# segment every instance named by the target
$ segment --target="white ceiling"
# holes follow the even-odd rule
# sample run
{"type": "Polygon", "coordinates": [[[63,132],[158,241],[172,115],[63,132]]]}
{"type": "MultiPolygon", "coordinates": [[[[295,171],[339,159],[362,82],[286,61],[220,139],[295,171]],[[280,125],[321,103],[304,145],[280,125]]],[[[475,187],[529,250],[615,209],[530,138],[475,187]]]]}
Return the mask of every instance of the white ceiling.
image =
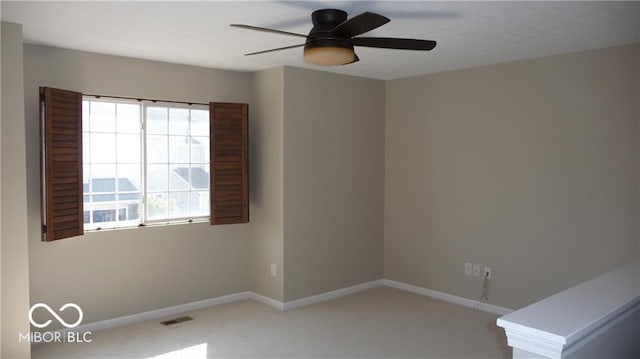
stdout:
{"type": "Polygon", "coordinates": [[[295,1],[225,2],[219,1],[181,2],[20,2],[1,1],[1,20],[23,24],[24,42],[109,54],[238,71],[252,71],[283,65],[297,66],[378,79],[389,79],[599,48],[640,42],[640,2],[566,2],[544,1],[531,2],[357,1],[295,1]],[[438,41],[437,47],[429,52],[420,52],[356,47],[361,62],[350,65],[326,68],[306,64],[302,60],[302,47],[267,54],[245,57],[244,53],[301,43],[299,38],[269,33],[264,33],[229,27],[229,23],[241,23],[307,34],[311,27],[310,12],[322,8],[340,8],[353,16],[365,11],[376,12],[391,18],[391,22],[363,36],[424,38],[438,41]]]}

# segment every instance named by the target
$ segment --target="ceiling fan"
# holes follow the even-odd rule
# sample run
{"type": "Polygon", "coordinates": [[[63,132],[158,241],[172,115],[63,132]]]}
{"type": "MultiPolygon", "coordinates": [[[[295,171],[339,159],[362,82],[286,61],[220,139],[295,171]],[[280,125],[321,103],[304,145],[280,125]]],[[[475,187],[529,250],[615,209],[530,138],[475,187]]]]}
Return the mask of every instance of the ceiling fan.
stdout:
{"type": "Polygon", "coordinates": [[[334,9],[322,9],[314,11],[311,15],[313,26],[308,35],[272,29],[240,24],[231,24],[230,26],[247,29],[306,38],[305,43],[301,44],[260,51],[246,54],[246,56],[266,53],[304,46],[304,60],[309,63],[325,66],[344,65],[360,61],[354,50],[354,46],[407,50],[430,51],[436,46],[436,41],[404,38],[363,37],[356,37],[377,28],[389,22],[390,18],[371,12],[366,12],[348,19],[345,11],[334,9]]]}

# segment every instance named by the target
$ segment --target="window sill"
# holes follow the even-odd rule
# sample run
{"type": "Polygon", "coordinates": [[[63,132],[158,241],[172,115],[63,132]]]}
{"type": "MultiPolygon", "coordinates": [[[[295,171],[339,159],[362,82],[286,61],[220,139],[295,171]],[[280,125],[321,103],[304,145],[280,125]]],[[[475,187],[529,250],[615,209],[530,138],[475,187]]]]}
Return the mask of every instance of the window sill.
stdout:
{"type": "Polygon", "coordinates": [[[98,233],[108,231],[130,230],[134,229],[160,227],[167,226],[184,225],[200,223],[209,223],[210,219],[207,217],[205,218],[200,218],[189,220],[176,221],[166,222],[155,222],[142,225],[129,226],[115,227],[102,227],[95,229],[85,229],[83,233],[98,233]]]}

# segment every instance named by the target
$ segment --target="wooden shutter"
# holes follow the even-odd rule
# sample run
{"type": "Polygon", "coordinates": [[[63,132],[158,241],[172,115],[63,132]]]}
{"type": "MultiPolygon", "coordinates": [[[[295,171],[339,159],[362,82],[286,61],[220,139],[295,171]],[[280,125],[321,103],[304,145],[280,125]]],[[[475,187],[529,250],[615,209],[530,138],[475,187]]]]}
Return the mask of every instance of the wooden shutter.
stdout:
{"type": "Polygon", "coordinates": [[[248,105],[231,103],[210,103],[210,148],[211,152],[210,167],[211,225],[245,223],[249,223],[249,195],[248,172],[248,105]]]}
{"type": "Polygon", "coordinates": [[[43,228],[42,233],[44,241],[51,241],[83,234],[83,182],[82,159],[82,94],[70,91],[41,87],[40,92],[41,142],[42,216],[43,228]]]}

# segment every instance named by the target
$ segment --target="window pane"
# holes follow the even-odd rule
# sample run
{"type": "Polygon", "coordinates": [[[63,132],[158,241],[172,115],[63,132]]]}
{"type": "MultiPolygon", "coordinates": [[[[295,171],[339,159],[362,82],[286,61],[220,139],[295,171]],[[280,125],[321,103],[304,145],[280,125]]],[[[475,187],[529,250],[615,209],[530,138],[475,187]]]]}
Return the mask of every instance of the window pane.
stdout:
{"type": "Polygon", "coordinates": [[[141,185],[140,187],[141,179],[141,165],[137,164],[117,164],[118,182],[118,192],[135,192],[140,193],[141,185]]]}
{"type": "Polygon", "coordinates": [[[189,168],[188,164],[183,166],[177,165],[171,165],[171,171],[169,175],[169,190],[173,191],[178,190],[187,190],[190,188],[189,183],[190,183],[189,168]]]}
{"type": "Polygon", "coordinates": [[[115,132],[115,104],[113,103],[93,101],[92,100],[90,108],[90,130],[93,132],[115,132]]]}
{"type": "Polygon", "coordinates": [[[191,163],[209,163],[210,152],[209,143],[209,137],[193,137],[190,144],[191,150],[191,163]]]}
{"type": "Polygon", "coordinates": [[[116,213],[115,209],[111,209],[107,210],[97,210],[93,211],[93,222],[96,223],[107,222],[111,222],[116,220],[116,213]]]}
{"type": "Polygon", "coordinates": [[[140,193],[134,194],[118,194],[118,207],[120,212],[125,214],[119,217],[119,221],[134,221],[140,219],[140,210],[141,206],[140,197],[140,193]]]}
{"type": "Polygon", "coordinates": [[[115,134],[92,133],[90,140],[90,150],[91,152],[90,157],[92,163],[114,163],[116,160],[116,144],[115,140],[116,138],[115,134]]]}
{"type": "Polygon", "coordinates": [[[193,136],[205,136],[210,137],[209,128],[209,111],[205,110],[197,110],[193,109],[191,112],[191,129],[190,134],[193,136]]]}
{"type": "Polygon", "coordinates": [[[147,159],[148,163],[168,163],[168,136],[147,136],[147,159]]]}
{"type": "Polygon", "coordinates": [[[208,190],[210,181],[210,170],[208,165],[192,165],[191,168],[191,182],[190,182],[192,189],[197,190],[208,190]]]}
{"type": "Polygon", "coordinates": [[[126,215],[127,209],[125,208],[119,208],[118,211],[118,220],[121,221],[125,221],[127,218],[127,213],[126,215]]]}
{"type": "Polygon", "coordinates": [[[190,197],[191,205],[191,216],[195,217],[202,216],[207,216],[210,214],[209,205],[209,191],[199,191],[197,192],[192,192],[190,197]]]}
{"type": "Polygon", "coordinates": [[[183,218],[189,216],[189,192],[174,192],[169,194],[169,217],[174,218],[183,218]]]}
{"type": "Polygon", "coordinates": [[[116,195],[114,194],[103,194],[99,195],[93,195],[92,198],[92,202],[114,202],[116,199],[116,195]]]}
{"type": "Polygon", "coordinates": [[[149,195],[147,206],[149,219],[164,219],[168,218],[168,202],[167,204],[168,197],[167,193],[155,193],[149,195]]]}
{"type": "Polygon", "coordinates": [[[132,104],[117,104],[117,133],[129,133],[138,134],[140,131],[140,105],[132,104]]]}
{"type": "Polygon", "coordinates": [[[189,163],[189,137],[185,136],[169,136],[169,163],[189,163]]]}
{"type": "Polygon", "coordinates": [[[148,165],[147,174],[147,185],[148,191],[153,192],[163,192],[168,190],[168,165],[148,165]]]}
{"type": "Polygon", "coordinates": [[[140,163],[141,160],[140,155],[140,135],[130,134],[117,134],[117,161],[120,163],[140,163]]]}
{"type": "Polygon", "coordinates": [[[147,133],[154,134],[168,134],[167,107],[147,107],[146,112],[146,125],[147,133]]]}
{"type": "Polygon", "coordinates": [[[131,204],[127,204],[127,210],[128,220],[140,220],[141,207],[141,203],[129,203],[131,204]]]}
{"type": "Polygon", "coordinates": [[[169,133],[173,135],[189,135],[189,110],[180,108],[170,108],[169,111],[169,133]]]}
{"type": "Polygon", "coordinates": [[[107,192],[111,193],[115,192],[116,188],[116,183],[115,178],[93,178],[92,181],[92,193],[103,193],[107,192]]]}
{"type": "Polygon", "coordinates": [[[110,192],[115,191],[116,168],[115,164],[99,164],[95,165],[91,165],[90,167],[92,182],[92,192],[100,192],[96,189],[113,188],[109,190],[102,190],[101,192],[110,192]],[[113,187],[105,187],[105,183],[112,184],[113,187]],[[97,183],[98,187],[95,187],[97,183]]]}

